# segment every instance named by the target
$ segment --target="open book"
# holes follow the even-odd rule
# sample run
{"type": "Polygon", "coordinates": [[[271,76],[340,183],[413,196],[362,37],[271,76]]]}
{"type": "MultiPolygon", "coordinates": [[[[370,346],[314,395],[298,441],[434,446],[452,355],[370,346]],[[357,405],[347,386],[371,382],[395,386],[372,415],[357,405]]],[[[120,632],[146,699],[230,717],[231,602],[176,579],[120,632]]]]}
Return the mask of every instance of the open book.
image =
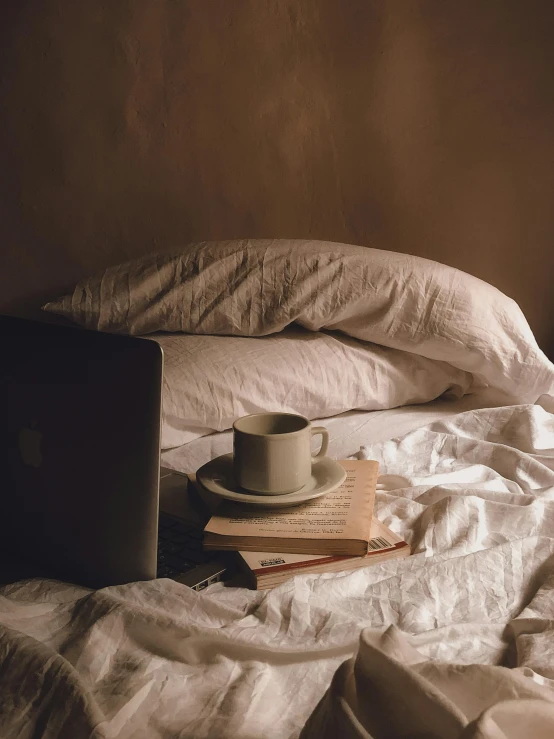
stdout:
{"type": "Polygon", "coordinates": [[[270,589],[298,574],[314,574],[328,572],[342,572],[351,571],[393,559],[410,556],[410,547],[406,542],[374,517],[371,524],[371,535],[368,554],[361,556],[304,555],[281,553],[255,552],[238,552],[239,563],[246,575],[249,586],[255,589],[270,589]]]}
{"type": "Polygon", "coordinates": [[[347,477],[339,488],[323,497],[293,508],[263,510],[250,508],[226,500],[217,509],[204,530],[204,549],[324,555],[366,555],[371,537],[370,528],[373,511],[378,470],[378,462],[370,460],[350,460],[339,462],[347,471],[347,477]]]}

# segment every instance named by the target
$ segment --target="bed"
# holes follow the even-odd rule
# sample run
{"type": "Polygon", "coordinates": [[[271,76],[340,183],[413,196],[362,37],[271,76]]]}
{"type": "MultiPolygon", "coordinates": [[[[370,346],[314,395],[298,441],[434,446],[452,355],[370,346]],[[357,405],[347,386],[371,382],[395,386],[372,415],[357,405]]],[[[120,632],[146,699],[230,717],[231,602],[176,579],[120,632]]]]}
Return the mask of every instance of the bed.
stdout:
{"type": "Polygon", "coordinates": [[[17,582],[0,589],[0,734],[12,737],[276,737],[550,737],[554,729],[553,567],[554,425],[554,367],[540,349],[518,305],[495,288],[458,270],[418,257],[333,242],[276,240],[240,240],[196,243],[110,267],[45,306],[46,311],[93,329],[146,336],[162,345],[165,354],[162,464],[185,473],[231,449],[230,421],[243,413],[278,409],[298,411],[329,427],[331,456],[376,459],[380,466],[376,515],[411,544],[412,556],[348,573],[298,576],[267,593],[215,584],[199,594],[166,578],[94,590],[42,578],[17,582]]]}
{"type": "Polygon", "coordinates": [[[411,543],[413,556],[346,575],[300,576],[267,593],[215,585],[198,594],[168,580],[132,583],[95,592],[54,580],[23,580],[0,589],[0,736],[4,738],[220,738],[443,737],[552,737],[554,597],[552,593],[554,411],[551,397],[554,345],[551,275],[554,269],[552,40],[553,2],[388,2],[317,0],[89,3],[27,0],[2,7],[1,39],[0,194],[0,313],[148,336],[163,346],[166,358],[162,463],[185,473],[231,449],[230,419],[260,409],[293,409],[330,428],[332,457],[370,456],[380,463],[377,515],[411,543]],[[194,243],[213,267],[209,279],[196,283],[196,299],[172,304],[170,284],[182,284],[184,245],[194,243]],[[261,310],[240,280],[261,264],[260,286],[290,286],[301,276],[308,289],[280,295],[261,310]],[[376,299],[356,301],[356,278],[345,291],[339,266],[362,258],[355,244],[377,248],[378,279],[359,263],[351,271],[376,299]],[[314,253],[336,255],[314,268],[314,253]],[[435,260],[425,266],[408,255],[435,260]]]}

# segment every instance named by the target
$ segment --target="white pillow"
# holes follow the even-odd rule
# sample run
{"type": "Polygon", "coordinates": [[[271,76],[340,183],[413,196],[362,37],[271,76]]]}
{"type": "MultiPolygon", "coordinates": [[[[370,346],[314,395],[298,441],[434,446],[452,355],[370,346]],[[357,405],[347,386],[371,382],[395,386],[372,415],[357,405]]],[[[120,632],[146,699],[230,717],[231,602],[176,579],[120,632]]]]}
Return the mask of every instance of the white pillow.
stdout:
{"type": "Polygon", "coordinates": [[[271,336],[258,338],[164,334],[149,336],[162,346],[164,354],[162,449],[179,446],[201,436],[230,428],[235,419],[246,414],[264,411],[282,411],[299,413],[311,419],[330,416],[352,409],[375,410],[428,401],[446,393],[459,398],[471,384],[471,375],[446,364],[396,350],[376,346],[347,337],[295,328],[271,336]]]}
{"type": "Polygon", "coordinates": [[[192,244],[177,252],[150,256],[111,268],[77,286],[73,293],[43,307],[98,330],[137,334],[159,331],[181,331],[198,334],[257,336],[275,333],[294,322],[314,331],[325,329],[339,330],[355,338],[443,361],[474,374],[479,382],[495,387],[525,402],[533,402],[543,393],[554,392],[554,367],[538,347],[523,314],[515,302],[490,285],[463,272],[432,261],[408,255],[331,242],[288,240],[246,240],[192,244]]]}

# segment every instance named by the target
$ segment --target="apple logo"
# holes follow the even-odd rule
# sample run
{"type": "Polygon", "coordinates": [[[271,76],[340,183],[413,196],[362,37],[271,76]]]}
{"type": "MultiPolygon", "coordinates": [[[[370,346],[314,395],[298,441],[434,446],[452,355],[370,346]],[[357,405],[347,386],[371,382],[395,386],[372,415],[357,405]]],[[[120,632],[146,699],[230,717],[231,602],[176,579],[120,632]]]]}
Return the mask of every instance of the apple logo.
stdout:
{"type": "Polygon", "coordinates": [[[37,468],[41,466],[43,459],[41,448],[42,438],[42,434],[37,427],[37,421],[35,420],[30,423],[30,426],[20,430],[19,435],[19,448],[22,459],[25,465],[37,468]]]}

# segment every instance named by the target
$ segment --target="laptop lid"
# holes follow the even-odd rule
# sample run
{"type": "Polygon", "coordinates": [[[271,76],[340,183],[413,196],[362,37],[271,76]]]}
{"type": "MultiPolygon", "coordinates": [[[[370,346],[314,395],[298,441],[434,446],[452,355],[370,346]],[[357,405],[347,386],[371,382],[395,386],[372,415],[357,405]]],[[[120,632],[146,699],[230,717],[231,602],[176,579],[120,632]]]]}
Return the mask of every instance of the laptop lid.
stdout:
{"type": "Polygon", "coordinates": [[[26,561],[38,567],[37,573],[96,587],[153,578],[156,574],[160,446],[160,425],[163,352],[155,341],[1,316],[0,321],[0,562],[4,567],[26,561]]]}

